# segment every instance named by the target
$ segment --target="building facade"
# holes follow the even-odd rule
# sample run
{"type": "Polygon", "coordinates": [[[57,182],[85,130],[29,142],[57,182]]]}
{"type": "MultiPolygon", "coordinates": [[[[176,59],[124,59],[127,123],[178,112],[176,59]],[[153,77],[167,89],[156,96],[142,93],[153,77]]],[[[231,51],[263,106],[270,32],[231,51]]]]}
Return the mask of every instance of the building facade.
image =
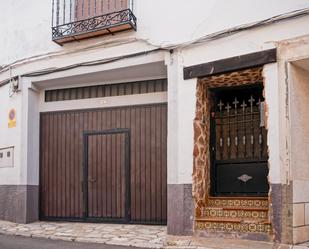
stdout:
{"type": "Polygon", "coordinates": [[[309,101],[307,97],[309,77],[309,2],[304,0],[266,1],[208,1],[199,0],[194,3],[176,1],[108,0],[30,0],[12,0],[1,3],[0,30],[2,35],[0,41],[0,219],[23,223],[40,220],[131,223],[142,224],[167,224],[168,234],[231,237],[287,243],[299,243],[309,240],[309,164],[309,101]]]}

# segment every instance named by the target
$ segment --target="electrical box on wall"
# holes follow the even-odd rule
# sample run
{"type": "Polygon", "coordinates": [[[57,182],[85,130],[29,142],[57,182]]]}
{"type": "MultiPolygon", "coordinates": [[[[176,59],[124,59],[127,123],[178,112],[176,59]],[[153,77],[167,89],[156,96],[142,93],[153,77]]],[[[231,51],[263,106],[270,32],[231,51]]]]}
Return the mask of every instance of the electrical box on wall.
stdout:
{"type": "Polygon", "coordinates": [[[14,165],[14,147],[10,147],[6,148],[0,148],[0,168],[13,167],[14,165]]]}

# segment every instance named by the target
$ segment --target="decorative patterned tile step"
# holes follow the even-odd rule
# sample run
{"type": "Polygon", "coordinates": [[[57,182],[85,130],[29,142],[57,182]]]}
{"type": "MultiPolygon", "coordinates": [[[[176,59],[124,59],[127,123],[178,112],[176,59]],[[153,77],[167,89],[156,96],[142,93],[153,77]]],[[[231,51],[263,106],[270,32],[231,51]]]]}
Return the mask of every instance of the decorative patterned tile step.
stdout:
{"type": "Polygon", "coordinates": [[[219,222],[236,223],[247,223],[264,224],[269,224],[269,221],[266,219],[258,219],[240,218],[226,218],[222,217],[222,218],[209,217],[205,217],[203,218],[197,218],[196,221],[213,222],[219,222]]]}
{"type": "Polygon", "coordinates": [[[209,197],[208,202],[208,207],[216,207],[227,208],[231,207],[246,208],[268,208],[269,206],[269,202],[267,197],[209,197]]]}
{"type": "Polygon", "coordinates": [[[256,211],[267,211],[270,209],[267,207],[237,207],[231,206],[233,207],[211,207],[213,208],[227,210],[241,210],[256,211]]]}
{"type": "Polygon", "coordinates": [[[204,218],[202,219],[197,219],[195,225],[197,230],[208,230],[220,232],[227,232],[248,233],[265,233],[270,234],[271,230],[271,224],[266,220],[257,221],[251,220],[247,220],[245,221],[241,219],[218,219],[204,218]]]}
{"type": "Polygon", "coordinates": [[[267,196],[261,197],[263,196],[210,196],[207,198],[212,199],[232,199],[230,200],[237,199],[246,200],[250,199],[261,200],[268,200],[268,197],[267,196]]]}
{"type": "Polygon", "coordinates": [[[202,210],[202,218],[228,218],[255,219],[267,219],[268,217],[268,209],[266,208],[244,208],[234,207],[225,208],[211,207],[207,207],[202,210]]]}

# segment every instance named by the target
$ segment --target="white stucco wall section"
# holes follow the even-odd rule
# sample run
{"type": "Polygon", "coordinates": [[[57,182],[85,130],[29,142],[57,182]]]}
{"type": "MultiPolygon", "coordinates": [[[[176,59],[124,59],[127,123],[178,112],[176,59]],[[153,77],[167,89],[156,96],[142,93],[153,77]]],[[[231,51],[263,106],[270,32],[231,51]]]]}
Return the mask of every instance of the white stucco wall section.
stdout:
{"type": "Polygon", "coordinates": [[[278,60],[279,80],[280,84],[279,93],[280,139],[279,143],[280,153],[280,159],[282,172],[281,177],[285,180],[286,184],[292,184],[293,197],[290,201],[293,205],[293,238],[293,243],[300,243],[309,240],[309,194],[308,190],[309,186],[308,155],[308,116],[309,104],[308,100],[309,60],[309,35],[302,37],[288,40],[278,43],[278,60]]]}
{"type": "MultiPolygon", "coordinates": [[[[304,8],[309,6],[308,0],[253,0],[249,1],[245,0],[235,0],[230,2],[225,0],[195,0],[193,5],[190,1],[168,0],[158,0],[154,1],[134,0],[134,13],[137,17],[138,23],[138,27],[137,32],[126,32],[123,34],[117,34],[117,37],[130,37],[147,40],[158,45],[176,43],[186,41],[221,30],[243,24],[260,20],[298,9],[304,8]]],[[[9,1],[0,1],[0,9],[4,10],[0,17],[0,23],[7,23],[0,26],[0,34],[6,34],[0,41],[0,47],[3,49],[0,55],[0,64],[6,64],[19,59],[48,52],[63,51],[76,46],[82,46],[103,39],[86,40],[79,43],[73,43],[60,47],[51,41],[51,28],[52,16],[51,1],[47,0],[11,0],[9,1]],[[22,43],[15,41],[24,41],[22,43]]],[[[103,40],[113,40],[114,38],[108,37],[103,40]]],[[[289,32],[294,31],[289,28],[289,32]]]]}
{"type": "Polygon", "coordinates": [[[188,80],[183,79],[183,55],[178,51],[167,58],[168,70],[168,184],[188,184],[192,183],[193,157],[193,136],[194,138],[193,122],[195,115],[195,110],[196,100],[195,96],[196,92],[196,79],[188,80]]]}
{"type": "Polygon", "coordinates": [[[307,190],[309,186],[309,146],[309,76],[309,72],[295,65],[290,65],[290,80],[291,82],[290,87],[291,97],[290,116],[291,147],[291,173],[293,180],[293,203],[309,203],[309,192],[307,190]]]}
{"type": "Polygon", "coordinates": [[[20,81],[21,88],[21,92],[15,93],[13,94],[10,90],[11,85],[9,84],[0,89],[0,97],[1,101],[0,110],[0,148],[9,147],[14,146],[14,167],[6,168],[0,168],[0,185],[38,185],[39,159],[39,130],[38,95],[36,94],[29,88],[31,86],[25,81],[20,81]],[[16,128],[8,128],[8,111],[13,108],[16,110],[17,117],[16,118],[16,128]]]}
{"type": "Polygon", "coordinates": [[[187,184],[192,183],[193,163],[193,154],[194,136],[193,121],[195,116],[196,104],[196,96],[195,98],[196,91],[196,87],[197,79],[192,79],[194,80],[180,81],[180,83],[178,96],[179,100],[178,106],[179,114],[179,128],[178,133],[179,141],[178,149],[179,163],[179,177],[178,182],[183,184],[187,184]]]}
{"type": "Polygon", "coordinates": [[[22,100],[23,124],[23,131],[21,138],[22,139],[21,146],[21,173],[20,184],[25,185],[39,185],[39,159],[40,155],[39,138],[40,133],[39,116],[39,94],[28,79],[23,79],[22,84],[22,89],[23,93],[22,100]]]}
{"type": "MultiPolygon", "coordinates": [[[[293,168],[298,164],[292,161],[295,159],[295,151],[299,150],[301,146],[294,142],[295,138],[293,134],[293,119],[296,118],[295,113],[297,109],[295,109],[295,104],[298,103],[299,99],[302,95],[295,92],[301,85],[297,86],[294,84],[301,84],[306,81],[298,79],[292,64],[301,66],[303,60],[309,57],[309,35],[302,37],[283,41],[278,44],[278,66],[280,87],[279,88],[279,99],[280,135],[279,147],[280,149],[280,159],[282,171],[281,174],[282,182],[288,183],[293,182],[293,193],[298,193],[292,197],[298,199],[298,195],[304,193],[304,191],[309,185],[297,184],[302,182],[302,177],[306,177],[306,173],[299,173],[295,175],[296,172],[293,172],[293,168]],[[294,191],[297,189],[301,191],[294,191]],[[302,175],[299,179],[299,175],[302,175]]],[[[294,122],[294,129],[296,127],[294,122]]]]}
{"type": "Polygon", "coordinates": [[[241,32],[237,34],[229,36],[228,37],[207,42],[203,44],[189,47],[183,50],[184,62],[184,66],[189,66],[218,60],[241,55],[260,51],[275,48],[280,41],[296,37],[307,35],[307,24],[309,21],[309,15],[304,17],[295,19],[250,30],[241,32]]]}
{"type": "Polygon", "coordinates": [[[12,94],[11,86],[9,84],[0,88],[0,148],[14,147],[14,166],[7,168],[0,168],[0,185],[10,185],[19,184],[20,180],[21,158],[21,149],[20,151],[22,129],[23,125],[22,124],[23,120],[21,108],[21,93],[16,94],[12,94]],[[8,113],[10,109],[16,109],[16,128],[8,128],[8,113]]]}
{"type": "Polygon", "coordinates": [[[39,175],[39,128],[38,95],[32,90],[27,82],[19,82],[22,86],[21,92],[13,94],[9,92],[10,85],[0,88],[0,97],[1,101],[0,110],[0,148],[10,147],[14,147],[14,167],[0,168],[0,185],[38,185],[39,175]],[[8,128],[8,111],[13,108],[16,110],[17,117],[16,118],[16,128],[8,128]]]}
{"type": "Polygon", "coordinates": [[[279,144],[279,87],[278,76],[277,63],[274,63],[265,65],[263,69],[264,85],[264,95],[266,101],[267,111],[266,115],[267,117],[267,140],[269,159],[269,182],[273,184],[281,183],[281,170],[279,144]]]}
{"type": "MultiPolygon", "coordinates": [[[[305,151],[309,151],[309,88],[309,72],[303,69],[296,66],[292,66],[291,75],[291,115],[291,160],[293,164],[292,170],[293,180],[305,180],[309,181],[309,153],[304,153],[305,151]]],[[[309,198],[307,201],[309,202],[309,198]]]]}
{"type": "Polygon", "coordinates": [[[293,180],[293,239],[295,243],[308,241],[309,237],[309,193],[308,191],[309,185],[309,137],[309,73],[308,69],[309,61],[309,54],[306,62],[307,70],[299,67],[291,63],[289,68],[290,78],[290,122],[291,144],[291,173],[293,180]]]}

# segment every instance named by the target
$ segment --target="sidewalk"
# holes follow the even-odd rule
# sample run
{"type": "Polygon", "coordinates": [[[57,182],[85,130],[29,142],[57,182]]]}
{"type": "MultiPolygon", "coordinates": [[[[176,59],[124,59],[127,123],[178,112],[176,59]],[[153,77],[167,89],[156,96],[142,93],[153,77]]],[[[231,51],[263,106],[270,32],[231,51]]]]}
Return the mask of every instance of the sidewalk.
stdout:
{"type": "Polygon", "coordinates": [[[160,226],[130,225],[111,224],[83,223],[55,222],[37,222],[29,224],[17,224],[9,222],[0,221],[0,234],[13,235],[38,238],[47,238],[49,239],[82,242],[101,243],[112,245],[118,245],[151,248],[163,248],[163,245],[166,238],[166,226],[160,226]]]}
{"type": "Polygon", "coordinates": [[[58,240],[95,243],[101,243],[109,245],[117,245],[134,247],[153,248],[180,249],[309,249],[309,243],[305,243],[301,245],[292,246],[288,245],[282,245],[270,243],[244,240],[234,239],[210,238],[204,238],[185,236],[166,236],[166,226],[131,225],[86,223],[52,222],[39,222],[28,224],[17,224],[10,222],[0,221],[0,234],[13,235],[37,238],[44,238],[58,240]]]}

